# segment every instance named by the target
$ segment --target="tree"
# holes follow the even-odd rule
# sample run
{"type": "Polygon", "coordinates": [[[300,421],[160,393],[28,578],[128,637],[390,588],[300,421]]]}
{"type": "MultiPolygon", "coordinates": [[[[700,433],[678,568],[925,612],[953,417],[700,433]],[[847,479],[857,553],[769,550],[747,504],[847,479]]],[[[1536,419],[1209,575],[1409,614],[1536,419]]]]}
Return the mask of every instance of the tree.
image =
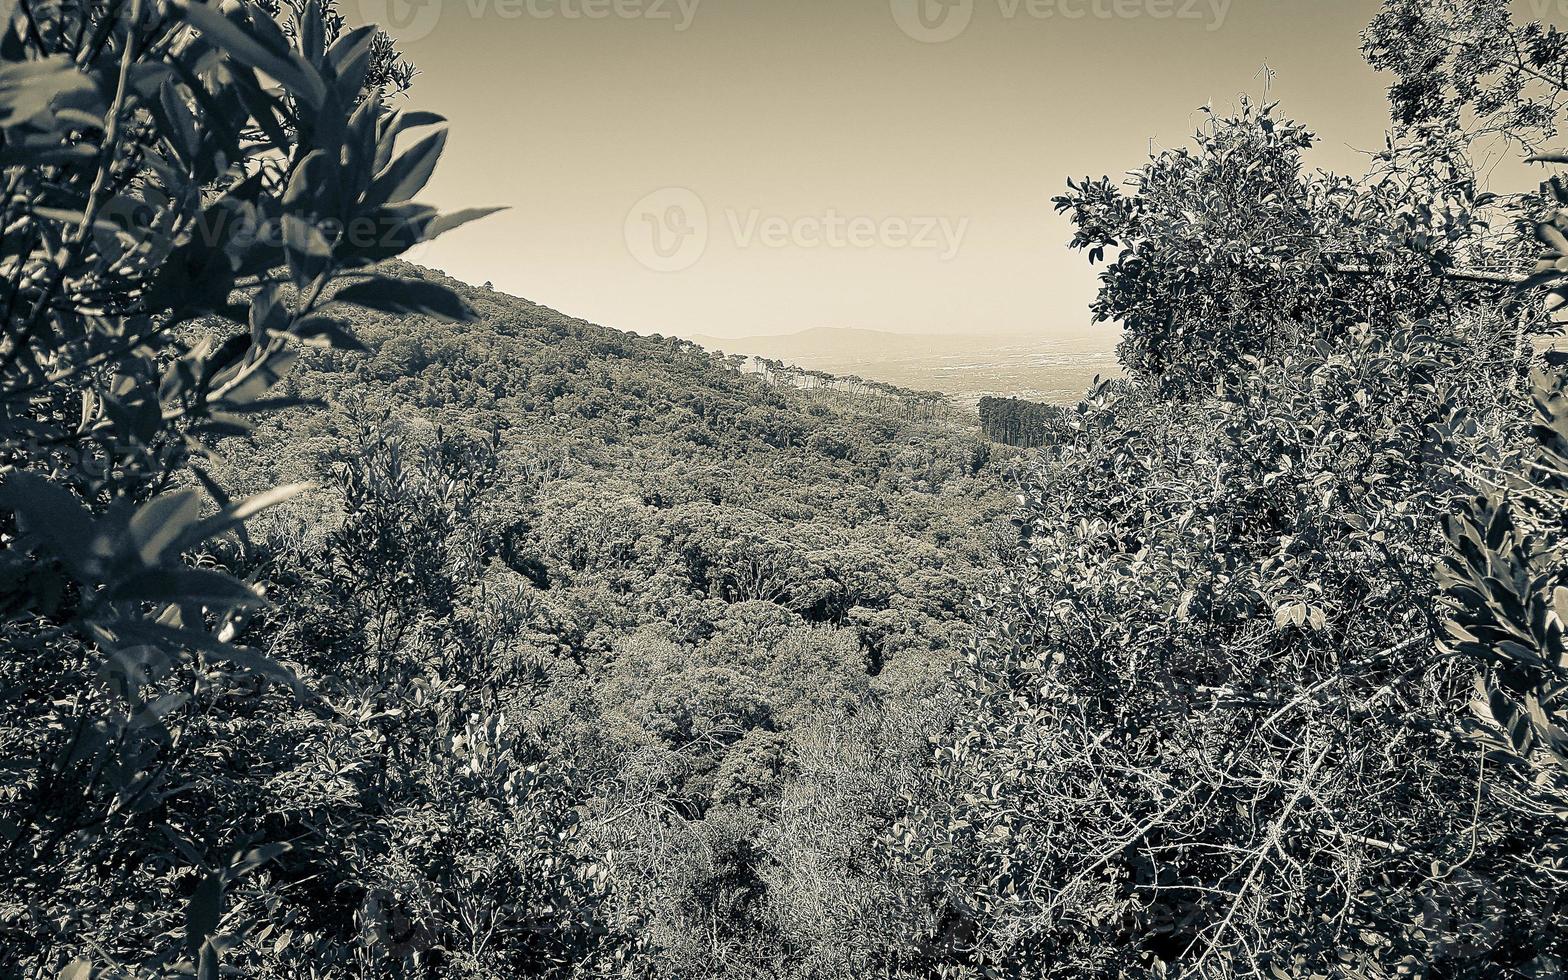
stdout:
{"type": "Polygon", "coordinates": [[[1495,210],[1492,196],[1481,193],[1462,154],[1450,146],[1393,143],[1363,180],[1305,171],[1300,154],[1316,141],[1305,127],[1276,115],[1274,106],[1244,102],[1237,115],[1213,115],[1195,137],[1195,147],[1161,152],[1133,176],[1129,193],[1105,179],[1072,183],[1055,204],[1077,227],[1070,247],[1087,250],[1092,263],[1114,254],[1101,275],[1101,289],[1091,309],[1097,321],[1121,322],[1125,331],[1118,355],[1133,377],[1163,383],[1171,392],[1205,394],[1264,363],[1338,336],[1357,323],[1416,322],[1482,303],[1508,304],[1514,277],[1489,271],[1499,263],[1518,268],[1517,236],[1495,245],[1484,234],[1495,210]]]}
{"type": "Polygon", "coordinates": [[[1540,827],[1490,800],[1487,765],[1451,728],[1468,698],[1469,672],[1437,647],[1444,597],[1431,576],[1445,520],[1520,430],[1531,335],[1551,327],[1529,290],[1556,284],[1562,229],[1524,223],[1551,207],[1540,200],[1494,198],[1477,186],[1461,141],[1402,133],[1359,180],[1305,172],[1299,156],[1312,137],[1268,108],[1245,105],[1237,116],[1212,119],[1192,149],[1158,154],[1123,192],[1106,181],[1073,184],[1060,202],[1094,261],[1115,249],[1093,311],[1126,327],[1121,356],[1133,380],[1093,390],[1023,480],[1019,544],[989,596],[969,664],[958,675],[970,699],[936,755],[940,788],[908,813],[893,843],[940,888],[952,938],[942,961],[976,970],[1043,975],[1390,975],[1418,964],[1459,976],[1555,962],[1537,918],[1552,882],[1520,879],[1513,844],[1540,827]],[[1536,236],[1551,249],[1531,279],[1523,271],[1536,236]]]}
{"type": "Polygon", "coordinates": [[[1395,123],[1408,130],[1462,130],[1468,139],[1499,137],[1533,149],[1557,134],[1568,88],[1568,37],[1559,28],[1537,21],[1515,22],[1507,3],[1458,0],[1395,0],[1385,3],[1363,35],[1364,51],[1371,66],[1396,74],[1388,95],[1395,123]]]}
{"type": "MultiPolygon", "coordinates": [[[[162,880],[158,900],[131,904],[150,916],[172,892],[189,891],[185,931],[146,947],[153,970],[182,962],[202,976],[216,976],[225,893],[287,847],[283,843],[213,839],[211,852],[159,835],[161,813],[181,791],[186,723],[256,685],[297,685],[291,672],[260,652],[237,645],[249,612],[266,604],[256,589],[213,567],[214,539],[242,533],[245,520],[302,489],[289,486],[234,503],[205,473],[215,439],[247,431],[253,416],[292,403],[277,391],[304,344],[356,347],[337,310],[351,306],[467,317],[466,306],[444,288],[379,276],[374,265],[477,215],[445,216],[414,202],[442,153],[442,133],[395,152],[399,134],[437,119],[389,110],[382,93],[406,86],[410,71],[375,28],[346,29],[329,4],[293,3],[287,27],[256,3],[207,4],[190,0],[118,0],[22,5],[0,35],[0,125],[5,237],[0,244],[0,474],[0,580],[5,583],[6,692],[17,752],[0,839],[6,878],[26,889],[28,914],[8,925],[7,954],[39,969],[59,967],[76,928],[50,911],[83,866],[117,850],[144,868],[193,869],[162,880]]],[[[109,879],[99,899],[116,908],[132,881],[109,879]]]]}

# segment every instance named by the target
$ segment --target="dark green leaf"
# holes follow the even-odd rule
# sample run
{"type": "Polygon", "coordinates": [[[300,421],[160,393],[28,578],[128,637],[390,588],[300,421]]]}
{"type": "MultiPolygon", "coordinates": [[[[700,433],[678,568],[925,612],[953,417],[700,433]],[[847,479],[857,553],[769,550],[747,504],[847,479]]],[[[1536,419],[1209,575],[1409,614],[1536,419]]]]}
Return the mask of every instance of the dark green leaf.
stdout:
{"type": "Polygon", "coordinates": [[[325,347],[342,350],[363,352],[367,349],[353,334],[346,321],[319,314],[315,314],[304,318],[295,324],[292,333],[303,342],[312,346],[325,347]]]}
{"type": "Polygon", "coordinates": [[[367,194],[367,203],[374,205],[400,203],[409,200],[422,190],[432,175],[443,151],[447,137],[447,130],[441,130],[422,139],[396,159],[376,178],[367,194]]]}
{"type": "Polygon", "coordinates": [[[209,938],[215,934],[221,918],[224,882],[220,874],[213,873],[206,876],[198,885],[188,901],[185,914],[186,940],[187,951],[193,956],[206,951],[209,938]]]}
{"type": "Polygon", "coordinates": [[[139,572],[122,581],[113,584],[108,594],[112,601],[172,602],[187,605],[201,605],[211,609],[227,609],[266,606],[265,602],[252,589],[226,574],[205,569],[182,567],[171,569],[153,569],[139,572]]]}
{"type": "Polygon", "coordinates": [[[425,314],[456,322],[466,322],[474,319],[474,312],[451,290],[433,283],[377,276],[367,280],[358,282],[340,291],[334,299],[345,302],[384,312],[402,314],[425,314]]]}
{"type": "Polygon", "coordinates": [[[92,517],[76,496],[60,486],[37,475],[26,473],[11,473],[0,486],[0,506],[14,511],[24,532],[34,535],[51,555],[64,563],[81,577],[95,563],[97,556],[93,553],[94,529],[92,517]]]}
{"type": "Polygon", "coordinates": [[[162,495],[151,500],[139,508],[128,524],[128,532],[139,559],[145,566],[156,566],[171,556],[170,550],[193,525],[200,513],[200,496],[195,490],[185,490],[162,495]]]}
{"type": "Polygon", "coordinates": [[[468,209],[441,216],[427,229],[426,239],[433,239],[469,223],[509,209],[505,207],[489,207],[485,208],[468,209]]]}

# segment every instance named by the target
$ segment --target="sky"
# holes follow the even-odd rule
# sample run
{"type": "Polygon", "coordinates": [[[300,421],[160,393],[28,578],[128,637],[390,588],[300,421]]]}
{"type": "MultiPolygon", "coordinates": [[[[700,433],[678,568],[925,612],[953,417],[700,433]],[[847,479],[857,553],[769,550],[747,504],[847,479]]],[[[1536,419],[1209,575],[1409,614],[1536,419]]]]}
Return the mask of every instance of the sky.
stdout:
{"type": "Polygon", "coordinates": [[[835,327],[1114,343],[1115,328],[1088,322],[1096,278],[1084,254],[1065,248],[1072,230],[1050,205],[1069,177],[1120,175],[1141,165],[1152,148],[1183,145],[1201,121],[1200,106],[1233,109],[1242,95],[1268,96],[1323,137],[1313,165],[1358,173],[1388,126],[1382,78],[1363,65],[1357,35],[1377,10],[1373,0],[428,0],[341,0],[349,19],[383,24],[421,71],[408,104],[442,113],[452,125],[447,154],[422,200],[446,209],[502,205],[511,209],[421,248],[414,260],[598,323],[644,333],[733,337],[835,327]]]}

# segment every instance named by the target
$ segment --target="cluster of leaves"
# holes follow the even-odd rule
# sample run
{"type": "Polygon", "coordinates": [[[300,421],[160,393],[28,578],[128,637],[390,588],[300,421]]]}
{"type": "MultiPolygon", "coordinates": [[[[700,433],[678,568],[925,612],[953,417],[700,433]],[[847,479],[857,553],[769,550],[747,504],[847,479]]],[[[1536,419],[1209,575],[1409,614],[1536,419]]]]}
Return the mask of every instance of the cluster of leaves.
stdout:
{"type": "Polygon", "coordinates": [[[1305,127],[1276,115],[1275,106],[1243,103],[1237,115],[1210,117],[1193,146],[1157,154],[1121,189],[1108,178],[1072,183],[1055,205],[1076,224],[1072,248],[1085,249],[1094,263],[1114,254],[1101,274],[1102,289],[1091,308],[1096,320],[1122,323],[1121,362],[1136,379],[1163,383],[1178,396],[1224,389],[1259,359],[1274,359],[1318,339],[1334,339],[1357,323],[1446,316],[1453,306],[1495,297],[1497,284],[1510,277],[1489,273],[1489,265],[1522,259],[1487,240],[1489,226],[1500,219],[1512,233],[1511,205],[1478,191],[1472,170],[1457,147],[1438,141],[1409,140],[1391,144],[1369,176],[1357,180],[1305,170],[1301,154],[1316,141],[1305,127]]]}
{"type": "MultiPolygon", "coordinates": [[[[1487,760],[1514,777],[1491,789],[1517,835],[1515,875],[1548,881],[1560,897],[1568,870],[1568,655],[1562,634],[1568,611],[1563,533],[1568,493],[1564,464],[1568,459],[1568,403],[1561,374],[1543,372],[1536,396],[1535,439],[1500,481],[1475,488],[1475,496],[1462,502],[1448,526],[1449,553],[1440,569],[1450,612],[1442,642],[1445,649],[1480,667],[1467,731],[1487,752],[1487,760]]],[[[1523,908],[1539,925],[1518,958],[1540,973],[1562,968],[1564,952],[1553,938],[1568,932],[1568,910],[1548,892],[1523,908]]]]}
{"type": "MultiPolygon", "coordinates": [[[[1568,618],[1568,555],[1563,534],[1568,527],[1568,379],[1560,372],[1561,358],[1547,357],[1554,366],[1536,375],[1532,438],[1495,468],[1473,474],[1466,485],[1472,496],[1458,502],[1446,528],[1448,551],[1438,570],[1448,604],[1442,648],[1479,668],[1466,732],[1512,780],[1493,788],[1498,804],[1520,839],[1512,849],[1522,866],[1515,873],[1549,882],[1560,897],[1568,870],[1568,650],[1563,641],[1568,618]]],[[[1521,909],[1538,924],[1518,957],[1539,974],[1559,969],[1568,956],[1556,940],[1568,931],[1568,909],[1548,896],[1521,909]]],[[[1547,304],[1560,309],[1565,271],[1560,265],[1568,248],[1562,233],[1568,215],[1559,210],[1535,232],[1546,252],[1529,284],[1552,287],[1547,304]]],[[[1546,189],[1559,204],[1568,196],[1555,178],[1546,189]]]]}
{"type": "Polygon", "coordinates": [[[1406,128],[1462,130],[1475,137],[1498,136],[1531,147],[1558,134],[1568,81],[1568,36],[1558,27],[1538,21],[1515,22],[1507,4],[1461,0],[1394,0],[1385,4],[1362,37],[1368,63],[1397,75],[1388,95],[1395,122],[1406,128]]]}
{"type": "Polygon", "coordinates": [[[293,849],[273,860],[267,889],[257,889],[234,913],[256,924],[230,957],[271,975],[419,972],[434,976],[562,975],[611,963],[631,947],[606,910],[608,874],[581,845],[587,786],[551,745],[552,729],[539,716],[556,693],[549,664],[532,648],[527,595],[515,577],[486,575],[505,534],[479,501],[496,486],[498,463],[495,443],[441,434],[421,449],[406,447],[390,420],[380,417],[355,434],[358,450],[332,469],[340,516],[322,535],[271,534],[229,560],[261,582],[274,605],[253,619],[248,633],[288,663],[315,696],[306,703],[265,690],[193,735],[195,750],[211,753],[201,779],[223,792],[189,823],[290,842],[293,849]]]}
{"type": "MultiPolygon", "coordinates": [[[[1058,425],[1024,485],[1019,548],[989,596],[968,665],[956,675],[966,691],[928,785],[915,787],[891,844],[915,888],[896,892],[906,908],[938,908],[926,948],[957,976],[1554,976],[1562,967],[1560,818],[1548,780],[1514,781],[1495,753],[1549,771],[1561,749],[1560,625],[1556,621],[1558,504],[1524,521],[1489,482],[1527,431],[1533,338],[1554,329],[1532,291],[1561,278],[1556,194],[1503,201],[1477,191],[1460,141],[1402,137],[1357,181],[1303,171],[1304,129],[1246,104],[1237,116],[1214,120],[1191,149],[1159,154],[1122,192],[1108,181],[1077,183],[1059,203],[1079,225],[1076,247],[1121,250],[1104,274],[1095,315],[1126,325],[1122,356],[1134,381],[1103,386],[1058,425]],[[1494,679],[1467,728],[1477,663],[1494,679]],[[1533,278],[1521,273],[1537,239],[1550,251],[1533,278]],[[1452,543],[1449,595],[1431,573],[1452,543]]],[[[1550,441],[1528,469],[1519,500],[1548,500],[1558,472],[1550,441]]]]}
{"type": "Polygon", "coordinates": [[[273,656],[238,642],[264,596],[215,559],[251,518],[301,488],[268,489],[237,503],[205,472],[214,441],[247,431],[257,414],[297,403],[279,388],[303,345],[358,346],[338,312],[350,307],[468,313],[447,289],[383,277],[376,264],[467,220],[413,202],[441,155],[440,133],[400,151],[399,136],[438,118],[390,111],[382,96],[407,85],[408,69],[374,28],[348,29],[329,3],[293,3],[285,23],[257,4],[121,0],[13,6],[0,38],[0,201],[6,233],[0,243],[0,571],[7,727],[0,829],[4,970],[50,971],[81,955],[74,973],[186,970],[211,978],[243,929],[225,911],[290,844],[263,829],[199,819],[209,805],[200,754],[223,745],[202,735],[250,698],[309,698],[308,688],[273,656]]]}

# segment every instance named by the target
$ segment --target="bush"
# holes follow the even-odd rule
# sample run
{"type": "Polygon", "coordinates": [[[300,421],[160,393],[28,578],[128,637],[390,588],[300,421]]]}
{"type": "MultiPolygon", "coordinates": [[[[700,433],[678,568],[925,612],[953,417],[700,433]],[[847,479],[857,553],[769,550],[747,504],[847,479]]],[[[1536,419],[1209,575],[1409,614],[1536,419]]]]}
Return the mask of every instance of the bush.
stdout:
{"type": "Polygon", "coordinates": [[[6,969],[53,970],[81,951],[85,970],[144,962],[152,972],[181,965],[209,977],[246,923],[225,915],[234,894],[290,845],[217,822],[193,837],[180,824],[212,773],[192,744],[259,701],[306,692],[289,668],[239,641],[262,592],[219,567],[251,516],[301,490],[290,486],[234,503],[204,471],[216,439],[245,432],[254,416],[292,403],[281,384],[303,344],[357,346],[337,310],[350,305],[468,315],[449,291],[377,275],[374,265],[467,220],[412,203],[441,154],[441,134],[395,153],[397,134],[435,120],[389,110],[383,97],[406,84],[410,70],[374,29],[347,30],[328,4],[299,2],[285,25],[257,4],[132,0],[110,4],[67,2],[23,7],[5,26],[0,48],[5,238],[0,253],[7,324],[0,352],[0,582],[5,582],[4,637],[10,756],[0,834],[4,877],[16,898],[4,911],[6,969]]]}

